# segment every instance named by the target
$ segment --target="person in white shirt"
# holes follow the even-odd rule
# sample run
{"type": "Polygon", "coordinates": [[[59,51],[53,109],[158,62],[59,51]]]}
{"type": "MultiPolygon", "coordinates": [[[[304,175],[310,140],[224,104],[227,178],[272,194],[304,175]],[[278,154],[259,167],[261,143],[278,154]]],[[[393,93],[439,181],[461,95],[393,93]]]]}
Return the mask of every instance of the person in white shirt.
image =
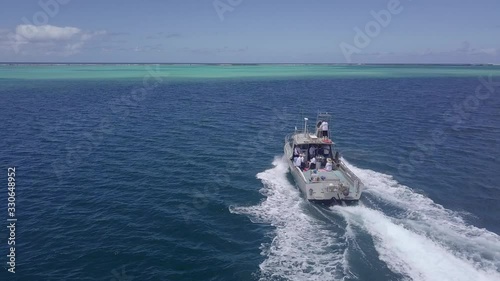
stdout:
{"type": "Polygon", "coordinates": [[[325,170],[328,171],[332,171],[333,167],[332,159],[330,157],[329,159],[328,157],[327,162],[325,166],[325,170]]]}
{"type": "Polygon", "coordinates": [[[324,121],[323,121],[320,126],[320,127],[322,131],[322,135],[323,139],[328,139],[328,122],[324,121]]]}
{"type": "Polygon", "coordinates": [[[310,161],[309,164],[309,169],[316,169],[316,158],[313,156],[310,161]]]}
{"type": "Polygon", "coordinates": [[[321,137],[321,125],[323,121],[322,120],[318,121],[318,122],[316,126],[316,135],[317,137],[321,137]]]}
{"type": "Polygon", "coordinates": [[[294,166],[301,168],[302,164],[304,160],[303,156],[302,155],[302,154],[294,160],[294,166]]]}

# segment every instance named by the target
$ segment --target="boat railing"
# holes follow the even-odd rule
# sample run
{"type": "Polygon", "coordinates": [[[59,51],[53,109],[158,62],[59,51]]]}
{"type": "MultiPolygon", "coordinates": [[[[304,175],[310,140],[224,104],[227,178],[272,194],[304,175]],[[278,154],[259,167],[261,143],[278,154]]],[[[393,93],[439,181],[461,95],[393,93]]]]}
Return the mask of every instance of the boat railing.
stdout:
{"type": "Polygon", "coordinates": [[[298,167],[294,166],[294,168],[298,170],[299,173],[305,182],[307,183],[309,182],[302,170],[298,167]]]}
{"type": "Polygon", "coordinates": [[[344,173],[354,186],[359,194],[361,181],[358,176],[356,176],[341,160],[340,167],[343,171],[344,170],[345,173],[344,173]]]}

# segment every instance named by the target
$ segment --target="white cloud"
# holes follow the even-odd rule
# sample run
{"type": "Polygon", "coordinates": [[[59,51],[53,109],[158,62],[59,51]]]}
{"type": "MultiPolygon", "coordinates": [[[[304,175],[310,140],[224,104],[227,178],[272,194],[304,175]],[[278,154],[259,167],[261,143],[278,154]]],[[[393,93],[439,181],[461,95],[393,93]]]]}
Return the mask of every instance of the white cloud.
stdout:
{"type": "Polygon", "coordinates": [[[17,35],[29,41],[36,41],[59,40],[67,40],[72,38],[83,32],[79,28],[73,27],[60,27],[49,25],[36,26],[34,25],[18,25],[16,28],[16,35],[17,35]]]}
{"type": "Polygon", "coordinates": [[[0,32],[0,50],[9,50],[21,55],[52,55],[67,56],[79,53],[86,43],[96,37],[106,35],[106,31],[84,31],[75,27],[61,27],[50,25],[34,26],[36,25],[18,25],[13,32],[4,32],[0,32]]]}

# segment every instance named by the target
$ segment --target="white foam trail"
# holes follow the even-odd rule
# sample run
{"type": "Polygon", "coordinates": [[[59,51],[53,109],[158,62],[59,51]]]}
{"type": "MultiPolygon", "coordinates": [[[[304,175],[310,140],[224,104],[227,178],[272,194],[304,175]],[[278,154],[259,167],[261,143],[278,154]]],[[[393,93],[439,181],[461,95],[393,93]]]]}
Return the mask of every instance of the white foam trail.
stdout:
{"type": "Polygon", "coordinates": [[[426,237],[413,232],[407,229],[402,225],[396,223],[390,218],[378,211],[362,206],[356,206],[354,207],[333,207],[333,210],[344,215],[349,222],[358,225],[366,230],[373,238],[375,246],[381,258],[388,266],[392,270],[416,281],[420,280],[425,281],[444,281],[448,280],[459,281],[485,281],[500,280],[500,276],[499,272],[483,270],[477,268],[467,260],[463,260],[430,239],[426,237]]]}
{"type": "MultiPolygon", "coordinates": [[[[403,226],[414,235],[423,238],[426,243],[433,243],[441,249],[445,249],[450,256],[466,262],[480,273],[489,272],[493,278],[488,280],[500,280],[500,236],[485,229],[478,228],[466,223],[459,214],[447,209],[421,194],[416,193],[409,187],[399,184],[392,176],[365,169],[358,168],[347,163],[354,173],[359,176],[366,186],[365,192],[375,196],[381,202],[390,204],[407,211],[396,215],[392,220],[403,226]]],[[[362,214],[371,215],[365,209],[362,214]]],[[[457,267],[463,267],[457,263],[457,267]]]]}
{"type": "Polygon", "coordinates": [[[258,174],[257,176],[264,183],[264,187],[261,191],[267,198],[257,206],[243,207],[231,207],[231,212],[250,215],[252,221],[260,223],[268,223],[276,227],[271,245],[262,245],[262,254],[266,256],[266,260],[261,263],[260,268],[262,275],[261,279],[296,280],[339,280],[349,273],[346,258],[346,239],[328,229],[325,223],[306,214],[303,209],[308,203],[300,197],[299,191],[291,185],[286,176],[288,168],[284,159],[276,158],[273,163],[275,167],[258,174]]]}

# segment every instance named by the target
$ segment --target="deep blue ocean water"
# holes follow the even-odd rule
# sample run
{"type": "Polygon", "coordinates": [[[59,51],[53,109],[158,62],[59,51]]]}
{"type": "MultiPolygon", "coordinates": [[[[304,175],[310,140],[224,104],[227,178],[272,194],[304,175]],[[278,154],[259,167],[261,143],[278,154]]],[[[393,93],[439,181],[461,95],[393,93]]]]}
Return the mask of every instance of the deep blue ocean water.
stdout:
{"type": "Polygon", "coordinates": [[[395,280],[500,280],[500,90],[474,92],[481,83],[476,77],[430,78],[283,79],[167,81],[143,93],[131,92],[142,83],[133,79],[75,80],[2,80],[0,88],[0,167],[3,190],[0,194],[3,223],[0,244],[2,267],[0,280],[395,280]],[[315,118],[317,110],[331,111],[333,136],[344,158],[365,183],[366,189],[360,204],[352,207],[323,207],[306,202],[295,187],[282,158],[284,136],[301,124],[301,117],[315,118]],[[16,275],[7,272],[7,167],[16,166],[16,275]]]}

